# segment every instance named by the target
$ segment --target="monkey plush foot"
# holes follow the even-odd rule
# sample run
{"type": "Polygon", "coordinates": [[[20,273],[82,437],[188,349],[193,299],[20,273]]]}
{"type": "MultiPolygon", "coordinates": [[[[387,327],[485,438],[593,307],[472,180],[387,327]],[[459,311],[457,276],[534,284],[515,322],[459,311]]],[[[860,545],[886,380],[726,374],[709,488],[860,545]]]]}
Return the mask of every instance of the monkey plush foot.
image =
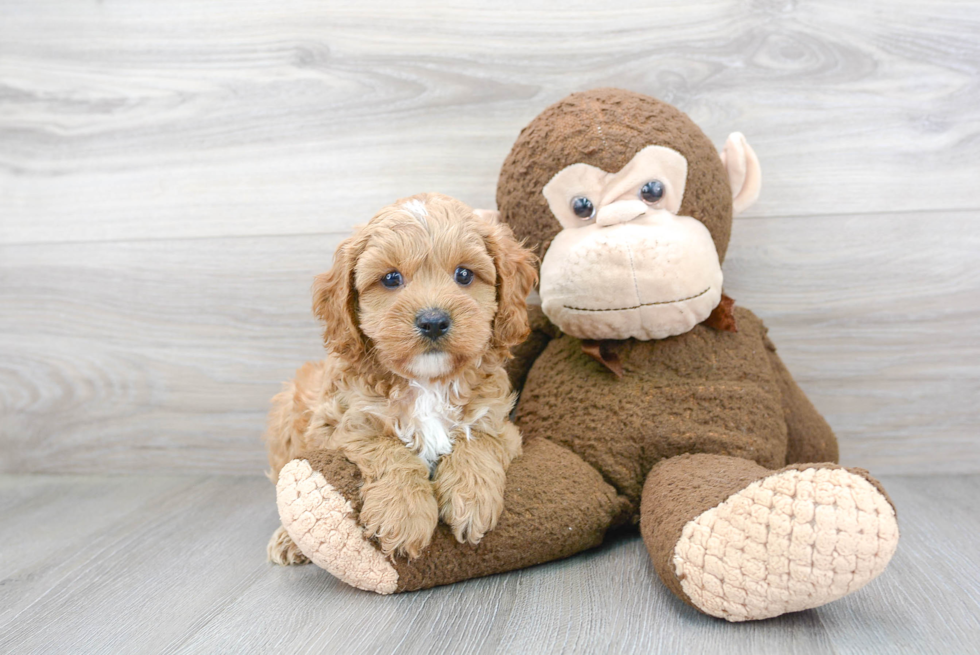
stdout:
{"type": "Polygon", "coordinates": [[[566,557],[600,544],[608,528],[627,519],[630,504],[602,479],[601,475],[572,452],[544,439],[534,439],[525,443],[522,456],[514,460],[507,472],[504,507],[495,528],[486,534],[478,545],[458,542],[450,527],[440,522],[429,545],[418,558],[386,557],[374,539],[368,539],[359,523],[361,475],[357,467],[336,451],[318,451],[289,463],[282,469],[276,489],[281,521],[292,542],[314,563],[351,586],[382,594],[417,590],[512,570],[566,557]]]}
{"type": "Polygon", "coordinates": [[[894,509],[880,485],[862,469],[846,469],[832,464],[798,465],[773,472],[736,458],[701,455],[667,465],[664,470],[654,469],[644,491],[641,523],[645,539],[662,578],[681,598],[704,613],[732,621],[763,619],[820,606],[858,590],[886,569],[900,538],[894,509]],[[699,476],[700,482],[673,489],[676,509],[702,504],[701,512],[685,521],[649,506],[667,484],[681,475],[699,476]],[[654,535],[654,523],[672,527],[673,544],[654,535]]]}
{"type": "Polygon", "coordinates": [[[389,594],[397,590],[398,574],[392,565],[376,546],[364,536],[362,527],[357,523],[357,512],[343,493],[328,482],[320,471],[313,470],[310,461],[297,459],[290,462],[282,469],[277,485],[277,501],[284,529],[295,544],[308,559],[349,585],[381,594],[389,594]]]}

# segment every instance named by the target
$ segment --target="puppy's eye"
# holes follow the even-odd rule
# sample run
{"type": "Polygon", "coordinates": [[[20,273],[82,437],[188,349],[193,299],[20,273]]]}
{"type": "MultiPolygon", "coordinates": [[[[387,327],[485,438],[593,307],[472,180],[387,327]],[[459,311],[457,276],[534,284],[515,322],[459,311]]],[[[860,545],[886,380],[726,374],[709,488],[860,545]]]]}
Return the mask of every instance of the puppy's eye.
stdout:
{"type": "Polygon", "coordinates": [[[403,279],[401,274],[397,271],[391,271],[384,276],[381,280],[383,286],[390,289],[394,289],[403,285],[403,279]]]}
{"type": "Polygon", "coordinates": [[[587,220],[593,217],[595,213],[595,208],[592,202],[587,197],[575,197],[572,201],[571,206],[573,211],[576,216],[584,220],[587,220]]]}
{"type": "Polygon", "coordinates": [[[472,271],[463,267],[458,267],[455,271],[454,278],[457,283],[463,286],[467,286],[471,284],[474,278],[474,275],[472,271]]]}
{"type": "Polygon", "coordinates": [[[645,203],[654,204],[663,198],[664,192],[665,191],[663,183],[658,180],[651,180],[644,185],[640,191],[640,196],[645,203]]]}

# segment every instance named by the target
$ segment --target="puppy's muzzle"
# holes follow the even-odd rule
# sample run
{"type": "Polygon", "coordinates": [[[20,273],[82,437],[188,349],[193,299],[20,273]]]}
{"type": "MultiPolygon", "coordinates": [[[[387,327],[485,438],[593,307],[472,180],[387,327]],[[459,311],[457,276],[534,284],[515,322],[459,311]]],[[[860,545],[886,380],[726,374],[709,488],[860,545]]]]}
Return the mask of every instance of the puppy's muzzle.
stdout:
{"type": "Polygon", "coordinates": [[[422,311],[416,316],[416,326],[420,334],[427,339],[431,341],[436,341],[447,333],[452,325],[452,321],[448,313],[441,309],[430,308],[422,311]]]}

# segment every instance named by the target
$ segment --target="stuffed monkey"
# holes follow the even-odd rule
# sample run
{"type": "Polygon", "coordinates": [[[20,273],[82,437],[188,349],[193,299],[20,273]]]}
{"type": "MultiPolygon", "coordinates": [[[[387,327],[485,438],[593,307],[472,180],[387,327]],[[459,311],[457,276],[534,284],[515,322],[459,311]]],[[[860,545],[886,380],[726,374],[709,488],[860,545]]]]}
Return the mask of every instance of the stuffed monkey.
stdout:
{"type": "Polygon", "coordinates": [[[278,485],[279,509],[288,534],[308,558],[351,585],[381,593],[420,589],[566,557],[601,543],[609,528],[638,525],[658,576],[678,598],[705,613],[732,621],[763,619],[822,605],[859,589],[885,570],[899,537],[895,509],[881,485],[864,470],[839,467],[835,435],[783,366],[761,320],[723,294],[722,267],[734,215],[754,203],[760,188],[760,166],[744,136],[733,133],[719,154],[704,133],[680,110],[652,98],[612,88],[573,94],[545,110],[522,131],[502,168],[497,195],[500,218],[540,253],[540,308],[531,307],[532,336],[515,350],[509,373],[520,395],[514,419],[524,435],[524,453],[509,468],[504,509],[496,527],[477,545],[459,543],[441,523],[428,549],[415,560],[387,559],[358,526],[360,476],[355,466],[333,451],[315,452],[284,467],[278,485]]]}

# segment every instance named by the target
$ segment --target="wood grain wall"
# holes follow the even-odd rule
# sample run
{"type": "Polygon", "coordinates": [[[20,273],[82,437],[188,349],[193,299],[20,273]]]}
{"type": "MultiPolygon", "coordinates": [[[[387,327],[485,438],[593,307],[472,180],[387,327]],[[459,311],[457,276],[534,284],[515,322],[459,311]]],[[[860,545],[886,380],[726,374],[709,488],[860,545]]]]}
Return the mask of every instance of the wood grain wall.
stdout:
{"type": "Polygon", "coordinates": [[[686,110],[720,146],[729,131],[744,131],[763,162],[764,182],[761,201],[737,221],[725,269],[727,292],[765,319],[785,361],[839,434],[844,462],[883,472],[980,471],[980,38],[980,7],[972,1],[756,1],[566,2],[550,10],[525,2],[464,3],[279,1],[268,2],[1,0],[0,5],[0,472],[259,472],[265,464],[260,438],[268,399],[299,363],[320,354],[317,329],[308,310],[310,278],[330,265],[333,248],[350,228],[396,197],[425,190],[441,190],[477,206],[492,206],[497,172],[519,130],[542,108],[575,90],[615,85],[658,96],[686,110]]]}

